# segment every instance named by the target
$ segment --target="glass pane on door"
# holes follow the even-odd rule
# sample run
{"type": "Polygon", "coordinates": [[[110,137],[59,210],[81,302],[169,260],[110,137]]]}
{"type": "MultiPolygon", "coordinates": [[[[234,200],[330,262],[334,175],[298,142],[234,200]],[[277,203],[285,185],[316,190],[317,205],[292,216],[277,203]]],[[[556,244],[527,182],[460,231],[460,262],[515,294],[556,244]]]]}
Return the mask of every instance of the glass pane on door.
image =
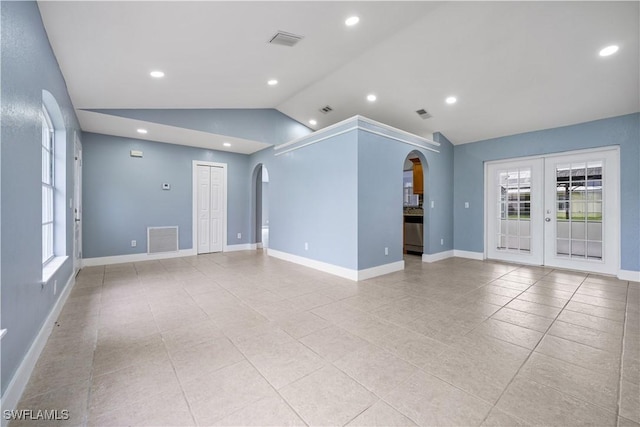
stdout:
{"type": "Polygon", "coordinates": [[[531,213],[531,167],[524,167],[498,171],[497,181],[498,187],[496,202],[498,206],[496,219],[497,223],[497,249],[503,251],[530,253],[530,246],[531,229],[530,225],[531,213]]]}
{"type": "Polygon", "coordinates": [[[602,260],[603,235],[602,230],[602,177],[603,161],[598,161],[589,162],[557,164],[555,169],[556,205],[556,255],[565,257],[602,260]]]}

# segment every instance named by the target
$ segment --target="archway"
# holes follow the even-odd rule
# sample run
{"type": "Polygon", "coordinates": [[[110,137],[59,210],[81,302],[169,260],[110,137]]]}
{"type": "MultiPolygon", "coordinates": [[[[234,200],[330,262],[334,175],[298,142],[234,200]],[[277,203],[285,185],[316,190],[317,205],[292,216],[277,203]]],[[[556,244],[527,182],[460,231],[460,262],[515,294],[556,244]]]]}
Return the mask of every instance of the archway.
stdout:
{"type": "Polygon", "coordinates": [[[428,241],[427,237],[429,209],[428,184],[428,165],[423,154],[414,150],[409,153],[405,158],[403,165],[403,250],[405,254],[421,255],[428,252],[428,241]]]}
{"type": "Polygon", "coordinates": [[[262,164],[258,164],[254,171],[255,201],[255,208],[254,235],[257,248],[267,248],[269,240],[269,176],[267,168],[262,164]]]}

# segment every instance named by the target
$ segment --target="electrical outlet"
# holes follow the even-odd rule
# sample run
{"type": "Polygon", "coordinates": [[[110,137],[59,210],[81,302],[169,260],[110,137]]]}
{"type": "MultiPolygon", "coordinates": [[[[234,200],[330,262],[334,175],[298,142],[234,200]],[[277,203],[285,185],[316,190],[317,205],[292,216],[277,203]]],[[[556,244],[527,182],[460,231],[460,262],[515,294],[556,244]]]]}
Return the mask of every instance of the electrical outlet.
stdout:
{"type": "Polygon", "coordinates": [[[242,236],[241,233],[237,233],[237,239],[241,239],[242,236]]]}
{"type": "Polygon", "coordinates": [[[55,296],[57,293],[57,280],[54,280],[53,292],[55,296]]]}
{"type": "Polygon", "coordinates": [[[464,205],[465,209],[468,209],[469,207],[469,202],[465,202],[464,205]]]}
{"type": "Polygon", "coordinates": [[[441,239],[440,244],[443,245],[444,245],[444,239],[441,239]]]}
{"type": "Polygon", "coordinates": [[[435,207],[435,201],[432,200],[430,205],[432,209],[433,208],[435,207]]]}
{"type": "Polygon", "coordinates": [[[136,247],[137,245],[137,241],[135,240],[131,240],[131,247],[136,247]]]}
{"type": "Polygon", "coordinates": [[[307,251],[309,248],[308,242],[306,242],[305,241],[304,246],[305,251],[307,251]]]}
{"type": "Polygon", "coordinates": [[[388,248],[389,247],[385,247],[384,250],[385,257],[386,255],[387,257],[389,253],[388,248]]]}

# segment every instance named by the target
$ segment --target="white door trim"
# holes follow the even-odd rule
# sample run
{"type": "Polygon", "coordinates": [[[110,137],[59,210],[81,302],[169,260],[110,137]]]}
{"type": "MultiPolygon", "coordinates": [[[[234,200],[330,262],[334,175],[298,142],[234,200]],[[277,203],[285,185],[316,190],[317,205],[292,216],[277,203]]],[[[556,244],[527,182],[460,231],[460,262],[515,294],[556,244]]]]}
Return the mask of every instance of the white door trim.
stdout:
{"type": "Polygon", "coordinates": [[[198,214],[197,204],[198,200],[197,196],[198,186],[198,179],[197,166],[204,166],[219,167],[223,169],[223,178],[224,182],[223,187],[223,223],[222,238],[223,240],[222,251],[227,253],[227,220],[228,216],[227,207],[227,189],[228,185],[227,178],[227,163],[208,162],[208,161],[193,160],[192,163],[192,248],[197,252],[198,214]]]}

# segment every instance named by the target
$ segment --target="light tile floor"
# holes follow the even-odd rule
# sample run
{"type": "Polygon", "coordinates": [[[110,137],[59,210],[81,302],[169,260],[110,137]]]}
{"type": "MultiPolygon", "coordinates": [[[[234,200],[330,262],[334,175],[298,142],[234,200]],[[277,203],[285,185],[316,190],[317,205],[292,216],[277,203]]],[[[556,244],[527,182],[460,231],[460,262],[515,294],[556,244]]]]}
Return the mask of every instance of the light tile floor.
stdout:
{"type": "Polygon", "coordinates": [[[68,409],[71,416],[66,425],[257,425],[388,426],[412,425],[507,426],[552,425],[638,426],[640,422],[640,284],[567,271],[454,258],[426,265],[416,257],[407,257],[404,271],[357,283],[268,257],[259,250],[83,269],[37,365],[20,404],[20,409],[68,409]]]}

